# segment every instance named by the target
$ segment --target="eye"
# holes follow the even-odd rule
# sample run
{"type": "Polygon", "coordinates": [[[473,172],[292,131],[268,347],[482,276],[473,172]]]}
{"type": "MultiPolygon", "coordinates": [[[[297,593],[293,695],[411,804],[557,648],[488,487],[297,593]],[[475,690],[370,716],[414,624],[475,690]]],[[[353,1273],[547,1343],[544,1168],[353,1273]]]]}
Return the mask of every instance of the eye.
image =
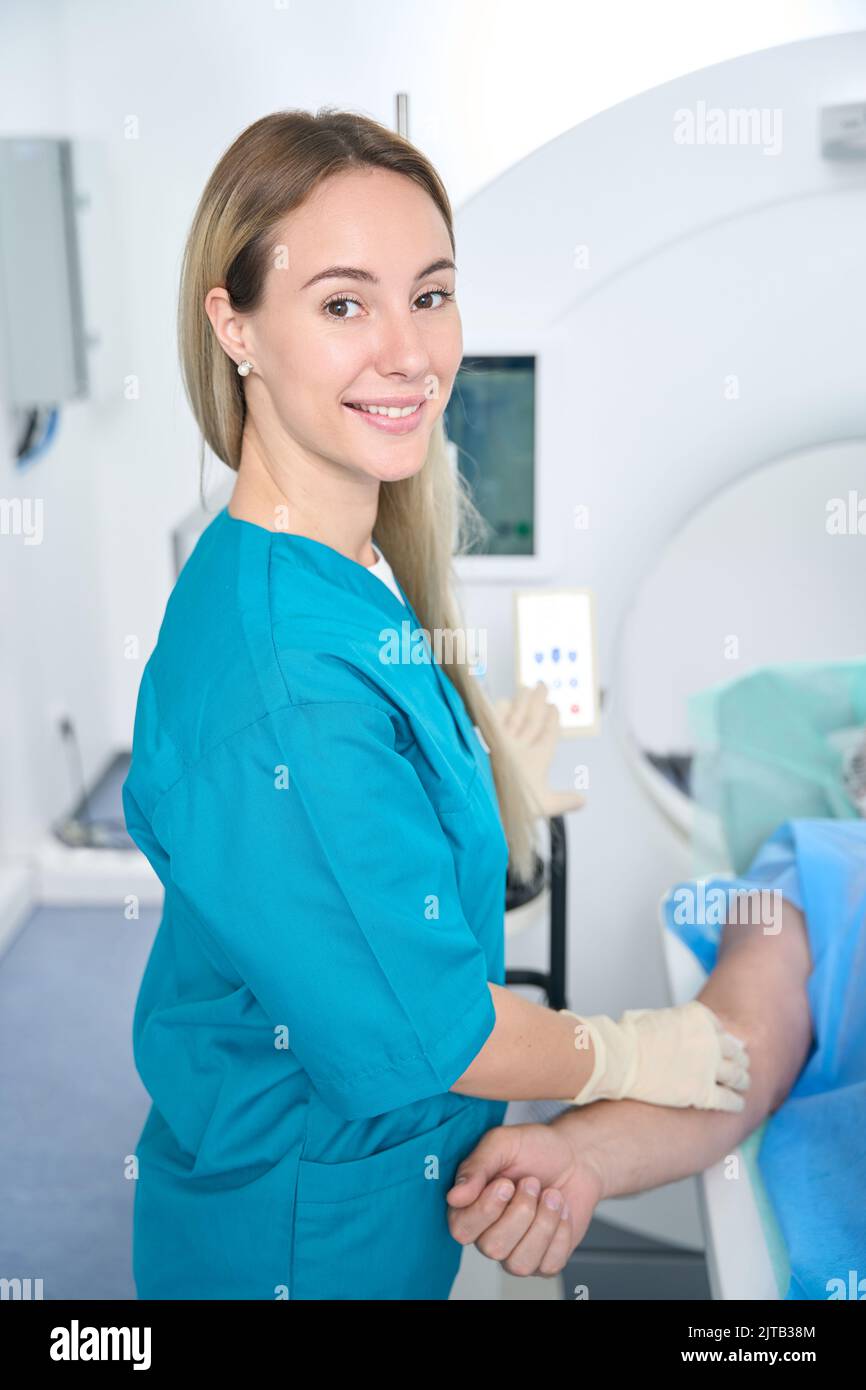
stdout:
{"type": "MultiPolygon", "coordinates": [[[[354,304],[362,308],[361,301],[354,297],[343,294],[339,294],[326,301],[322,308],[326,316],[338,319],[346,320],[358,316],[347,312],[333,313],[329,312],[333,307],[354,304]]],[[[418,304],[435,296],[439,296],[442,303],[435,305],[427,305],[421,306],[426,309],[443,307],[446,302],[454,298],[454,291],[450,291],[437,287],[424,292],[414,302],[418,304]]]]}
{"type": "MultiPolygon", "coordinates": [[[[438,295],[444,303],[453,298],[455,292],[442,289],[433,289],[423,292],[415,302],[417,303],[422,299],[428,299],[432,296],[438,295]]],[[[443,304],[436,306],[426,306],[429,307],[443,307],[443,304]]]]}
{"type": "Polygon", "coordinates": [[[328,312],[332,306],[354,304],[360,305],[360,301],[350,296],[341,295],[327,301],[323,307],[326,316],[337,318],[348,318],[355,317],[355,315],[345,314],[332,314],[328,312]]]}

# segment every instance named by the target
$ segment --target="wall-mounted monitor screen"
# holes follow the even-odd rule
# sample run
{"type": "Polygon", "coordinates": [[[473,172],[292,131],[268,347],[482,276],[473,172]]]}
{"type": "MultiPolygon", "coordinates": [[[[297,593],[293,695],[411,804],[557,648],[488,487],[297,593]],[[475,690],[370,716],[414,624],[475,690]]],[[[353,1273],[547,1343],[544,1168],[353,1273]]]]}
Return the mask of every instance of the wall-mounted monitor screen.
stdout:
{"type": "Polygon", "coordinates": [[[448,438],[456,448],[457,467],[470,485],[474,502],[489,526],[487,537],[472,553],[503,556],[532,556],[536,555],[535,524],[535,356],[475,356],[464,358],[443,417],[448,438]]]}

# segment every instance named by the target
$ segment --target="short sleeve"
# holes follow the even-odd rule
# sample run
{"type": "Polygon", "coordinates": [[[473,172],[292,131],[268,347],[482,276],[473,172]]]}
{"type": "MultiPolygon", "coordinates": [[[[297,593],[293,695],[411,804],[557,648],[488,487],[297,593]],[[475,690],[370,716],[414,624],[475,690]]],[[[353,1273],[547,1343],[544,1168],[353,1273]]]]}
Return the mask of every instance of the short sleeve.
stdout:
{"type": "Polygon", "coordinates": [[[485,954],[463,914],[451,844],[412,763],[397,750],[394,724],[386,711],[370,703],[325,702],[291,706],[274,712],[225,740],[188,771],[171,793],[170,826],[171,880],[202,932],[210,936],[257,999],[272,1025],[286,1025],[291,1049],[326,1104],[347,1119],[375,1115],[448,1090],[480,1050],[496,1023],[485,954]]]}

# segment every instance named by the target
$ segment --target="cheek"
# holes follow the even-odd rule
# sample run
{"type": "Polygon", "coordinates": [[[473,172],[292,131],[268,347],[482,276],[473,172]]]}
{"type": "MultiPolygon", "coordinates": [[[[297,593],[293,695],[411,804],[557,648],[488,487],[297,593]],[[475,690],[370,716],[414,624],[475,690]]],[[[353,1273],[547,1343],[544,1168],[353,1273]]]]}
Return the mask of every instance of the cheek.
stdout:
{"type": "Polygon", "coordinates": [[[335,329],[312,330],[308,327],[293,343],[286,372],[287,383],[302,384],[313,408],[331,405],[354,383],[362,377],[369,365],[369,348],[364,346],[361,336],[342,331],[339,326],[335,329]]]}
{"type": "Polygon", "coordinates": [[[324,383],[336,384],[336,390],[341,391],[354,380],[369,358],[370,346],[364,343],[362,335],[357,335],[339,325],[316,335],[310,333],[307,354],[312,368],[324,383]]]}
{"type": "Polygon", "coordinates": [[[354,378],[362,358],[360,350],[360,339],[345,331],[345,326],[337,322],[330,324],[320,318],[286,312],[272,318],[268,326],[269,359],[277,374],[279,389],[288,390],[302,382],[308,391],[324,390],[339,395],[354,378]]]}
{"type": "Polygon", "coordinates": [[[458,315],[449,315],[431,326],[427,338],[427,345],[431,360],[432,368],[444,381],[452,382],[461,364],[463,353],[462,327],[458,315]]]}

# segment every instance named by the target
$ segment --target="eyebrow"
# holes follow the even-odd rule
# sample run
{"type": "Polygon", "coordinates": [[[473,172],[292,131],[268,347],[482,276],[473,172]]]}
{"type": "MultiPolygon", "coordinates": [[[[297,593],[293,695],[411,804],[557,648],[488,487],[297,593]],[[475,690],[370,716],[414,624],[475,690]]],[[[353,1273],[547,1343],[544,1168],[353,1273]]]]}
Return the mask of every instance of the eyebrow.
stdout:
{"type": "MultiPolygon", "coordinates": [[[[301,288],[305,289],[322,280],[335,278],[340,279],[351,279],[379,285],[379,278],[368,271],[359,268],[340,266],[332,266],[319,272],[304,284],[301,288]]],[[[457,267],[451,259],[442,258],[435,261],[418,273],[414,284],[437,271],[451,269],[456,272],[457,267]]]]}

